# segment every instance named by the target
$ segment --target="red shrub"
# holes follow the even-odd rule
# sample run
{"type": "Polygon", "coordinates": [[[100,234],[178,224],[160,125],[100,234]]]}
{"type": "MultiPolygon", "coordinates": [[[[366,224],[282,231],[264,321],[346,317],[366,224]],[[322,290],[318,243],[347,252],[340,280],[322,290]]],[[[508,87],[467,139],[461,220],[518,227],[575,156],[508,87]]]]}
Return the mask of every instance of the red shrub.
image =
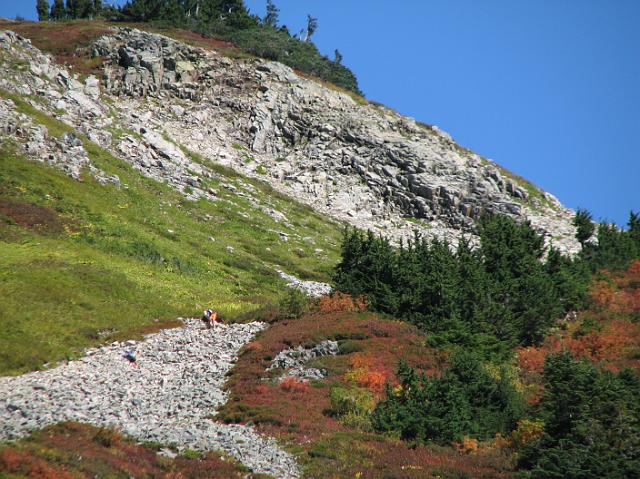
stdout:
{"type": "Polygon", "coordinates": [[[522,348],[516,349],[519,365],[522,371],[530,373],[541,373],[543,370],[545,358],[547,353],[543,348],[531,346],[531,347],[522,348]]]}
{"type": "Polygon", "coordinates": [[[301,381],[296,378],[292,377],[288,377],[280,382],[280,387],[283,391],[292,393],[297,394],[295,393],[301,394],[307,392],[309,389],[308,381],[301,381]]]}

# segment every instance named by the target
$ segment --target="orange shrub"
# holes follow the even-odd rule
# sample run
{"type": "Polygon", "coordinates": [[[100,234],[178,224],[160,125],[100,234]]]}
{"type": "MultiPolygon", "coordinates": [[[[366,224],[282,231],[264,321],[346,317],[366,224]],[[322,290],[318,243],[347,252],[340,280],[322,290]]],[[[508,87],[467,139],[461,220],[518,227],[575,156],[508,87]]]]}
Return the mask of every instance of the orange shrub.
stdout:
{"type": "Polygon", "coordinates": [[[362,296],[355,298],[348,294],[337,291],[329,295],[321,297],[319,303],[319,309],[321,313],[342,312],[356,312],[365,311],[367,307],[366,297],[362,296]]]}
{"type": "Polygon", "coordinates": [[[7,447],[7,448],[0,450],[0,470],[4,470],[9,471],[16,470],[21,464],[25,463],[28,459],[28,454],[20,452],[15,449],[7,447]]]}
{"type": "Polygon", "coordinates": [[[616,292],[611,285],[606,281],[600,280],[598,281],[594,281],[589,288],[589,295],[594,306],[601,309],[605,308],[614,300],[616,292]]]}
{"type": "Polygon", "coordinates": [[[371,392],[379,393],[383,392],[387,377],[383,372],[372,367],[370,358],[356,352],[351,358],[350,361],[351,368],[345,375],[345,379],[355,382],[359,386],[368,388],[371,392]]]}
{"type": "Polygon", "coordinates": [[[531,373],[541,373],[543,370],[546,352],[542,347],[537,347],[532,346],[524,348],[519,348],[517,351],[518,362],[521,369],[523,371],[531,373]]]}
{"type": "Polygon", "coordinates": [[[453,443],[453,445],[460,453],[467,454],[474,452],[478,450],[478,446],[479,444],[477,439],[465,435],[462,441],[460,442],[453,443]]]}
{"type": "Polygon", "coordinates": [[[296,394],[306,393],[309,389],[308,381],[301,381],[296,378],[292,377],[288,377],[280,382],[280,388],[286,392],[290,392],[296,394]]]}

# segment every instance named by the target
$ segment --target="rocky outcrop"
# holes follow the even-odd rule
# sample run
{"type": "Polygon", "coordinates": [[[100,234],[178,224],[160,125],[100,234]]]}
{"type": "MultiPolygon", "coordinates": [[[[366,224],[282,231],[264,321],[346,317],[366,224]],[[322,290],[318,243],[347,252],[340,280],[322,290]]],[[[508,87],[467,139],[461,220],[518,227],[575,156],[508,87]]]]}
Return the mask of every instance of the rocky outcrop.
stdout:
{"type": "Polygon", "coordinates": [[[502,170],[499,166],[457,145],[446,133],[377,105],[371,104],[300,77],[282,64],[257,60],[232,60],[217,53],[185,45],[163,36],[125,28],[99,39],[91,48],[94,55],[107,58],[100,83],[93,75],[83,80],[55,64],[27,41],[10,32],[0,33],[0,54],[12,61],[0,63],[0,87],[27,97],[43,100],[33,105],[58,118],[131,165],[143,175],[167,183],[191,199],[205,198],[215,202],[217,191],[207,186],[207,179],[217,176],[207,162],[222,164],[266,181],[277,189],[334,218],[399,239],[412,235],[417,228],[423,234],[455,241],[462,232],[469,233],[478,217],[485,212],[503,213],[521,220],[528,220],[561,250],[577,251],[570,211],[562,206],[556,198],[502,170]],[[200,154],[197,161],[187,150],[200,154]],[[14,68],[17,60],[27,67],[14,68]]]}
{"type": "Polygon", "coordinates": [[[301,346],[284,350],[278,353],[267,370],[282,369],[286,371],[278,379],[283,380],[291,377],[304,380],[313,379],[321,379],[327,376],[326,370],[318,368],[307,367],[307,363],[313,360],[324,356],[337,355],[339,352],[339,347],[337,341],[325,340],[308,349],[301,346]]]}
{"type": "Polygon", "coordinates": [[[305,281],[277,269],[278,274],[287,282],[287,287],[289,288],[298,290],[310,297],[315,298],[330,294],[332,292],[332,288],[329,284],[315,281],[305,281]]]}
{"type": "Polygon", "coordinates": [[[104,86],[111,95],[129,98],[136,108],[162,120],[165,133],[175,141],[213,160],[261,177],[279,189],[327,213],[361,227],[376,230],[396,238],[409,235],[416,227],[425,234],[455,240],[462,231],[469,232],[480,215],[486,212],[499,213],[530,221],[559,247],[573,252],[577,248],[570,219],[573,214],[552,196],[502,170],[499,166],[457,145],[450,136],[435,127],[420,124],[380,106],[368,104],[300,77],[287,67],[273,62],[231,60],[213,52],[191,47],[161,36],[128,29],[98,40],[94,47],[94,54],[107,58],[104,86]]]}
{"type": "Polygon", "coordinates": [[[175,445],[179,448],[202,450],[220,449],[232,455],[256,472],[270,474],[279,478],[293,478],[299,475],[295,460],[272,440],[259,435],[249,426],[220,424],[209,418],[226,399],[222,387],[227,373],[236,359],[239,348],[265,327],[261,323],[218,325],[207,331],[197,320],[185,320],[185,327],[166,330],[148,337],[142,342],[129,341],[87,351],[85,357],[47,371],[40,371],[13,378],[0,378],[0,440],[18,438],[36,429],[65,420],[79,421],[101,426],[112,426],[137,439],[175,445]],[[137,367],[133,368],[123,356],[124,351],[133,351],[137,354],[137,367]]]}

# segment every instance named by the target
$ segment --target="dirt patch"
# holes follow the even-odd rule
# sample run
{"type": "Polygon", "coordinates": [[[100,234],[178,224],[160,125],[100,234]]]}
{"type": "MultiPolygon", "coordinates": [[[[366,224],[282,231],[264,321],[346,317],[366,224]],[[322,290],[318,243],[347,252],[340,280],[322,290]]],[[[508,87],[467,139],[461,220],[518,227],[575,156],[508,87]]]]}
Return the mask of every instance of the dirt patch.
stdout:
{"type": "Polygon", "coordinates": [[[64,232],[64,224],[56,212],[49,208],[29,203],[15,202],[0,199],[0,214],[8,218],[17,225],[40,234],[59,234],[64,232]]]}

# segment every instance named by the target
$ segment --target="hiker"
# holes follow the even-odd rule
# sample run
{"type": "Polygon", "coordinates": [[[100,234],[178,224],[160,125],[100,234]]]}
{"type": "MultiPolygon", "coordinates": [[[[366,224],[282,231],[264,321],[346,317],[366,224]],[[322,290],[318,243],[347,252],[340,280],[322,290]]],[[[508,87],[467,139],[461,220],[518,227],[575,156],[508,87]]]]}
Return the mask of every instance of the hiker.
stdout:
{"type": "Polygon", "coordinates": [[[218,312],[211,309],[206,309],[208,310],[205,310],[203,315],[202,320],[205,324],[207,329],[211,329],[212,325],[215,323],[219,322],[218,317],[218,312]]]}
{"type": "Polygon", "coordinates": [[[123,355],[124,358],[128,360],[130,365],[135,368],[137,368],[137,361],[136,352],[132,350],[127,350],[123,355]]]}

